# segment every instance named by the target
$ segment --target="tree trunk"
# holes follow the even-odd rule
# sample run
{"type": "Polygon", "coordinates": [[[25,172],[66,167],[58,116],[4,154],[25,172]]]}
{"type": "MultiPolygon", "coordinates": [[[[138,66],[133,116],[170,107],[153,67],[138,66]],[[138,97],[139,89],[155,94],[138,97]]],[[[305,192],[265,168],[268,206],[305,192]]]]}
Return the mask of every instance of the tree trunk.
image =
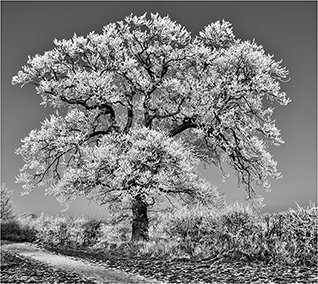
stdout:
{"type": "Polygon", "coordinates": [[[132,206],[132,230],[131,241],[132,243],[140,241],[147,241],[149,240],[149,236],[148,232],[149,222],[147,214],[147,203],[143,201],[141,196],[137,195],[133,201],[132,206]]]}

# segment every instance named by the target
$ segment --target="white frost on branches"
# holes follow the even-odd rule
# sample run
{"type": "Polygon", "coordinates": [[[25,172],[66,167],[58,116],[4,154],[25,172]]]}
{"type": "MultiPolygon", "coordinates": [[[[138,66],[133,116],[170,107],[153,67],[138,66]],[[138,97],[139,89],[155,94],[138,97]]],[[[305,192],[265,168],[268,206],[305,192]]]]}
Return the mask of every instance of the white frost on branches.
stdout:
{"type": "Polygon", "coordinates": [[[245,185],[248,196],[253,196],[255,184],[269,190],[269,178],[280,178],[275,162],[267,149],[269,145],[279,145],[284,143],[272,117],[273,106],[264,107],[264,99],[286,106],[291,100],[280,89],[280,84],[288,77],[288,71],[259,45],[252,41],[243,41],[234,37],[231,24],[225,21],[210,24],[194,38],[184,27],[170,19],[156,14],[138,16],[130,15],[122,21],[106,25],[100,35],[92,31],[85,37],[74,34],[72,39],[54,40],[55,49],[29,58],[27,64],[12,80],[12,84],[33,84],[42,99],[42,104],[66,109],[66,115],[62,116],[57,112],[43,122],[41,129],[32,131],[22,142],[22,146],[15,152],[23,157],[25,164],[18,179],[28,193],[36,186],[47,185],[49,193],[55,193],[61,202],[68,203],[80,195],[89,196],[96,190],[98,200],[104,202],[129,198],[141,190],[149,201],[160,195],[179,194],[190,195],[206,186],[199,181],[195,168],[199,160],[203,160],[218,166],[223,174],[222,165],[224,161],[236,171],[239,183],[245,185]]]}

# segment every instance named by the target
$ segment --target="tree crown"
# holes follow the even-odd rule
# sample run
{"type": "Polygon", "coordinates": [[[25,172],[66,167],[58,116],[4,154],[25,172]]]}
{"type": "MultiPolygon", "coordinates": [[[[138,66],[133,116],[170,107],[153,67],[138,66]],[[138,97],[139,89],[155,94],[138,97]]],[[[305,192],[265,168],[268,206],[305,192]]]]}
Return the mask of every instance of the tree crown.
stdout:
{"type": "MultiPolygon", "coordinates": [[[[155,185],[163,190],[165,183],[173,182],[167,177],[173,169],[165,166],[165,159],[173,160],[187,173],[193,172],[193,159],[200,159],[218,165],[222,171],[222,162],[228,163],[237,173],[239,183],[245,185],[248,196],[253,197],[255,184],[269,190],[268,178],[280,178],[275,162],[267,150],[269,145],[279,145],[283,142],[279,131],[271,117],[274,109],[264,106],[264,98],[285,106],[291,101],[280,89],[280,82],[287,78],[288,71],[259,45],[252,41],[244,41],[235,38],[230,23],[223,21],[210,24],[194,37],[186,29],[169,18],[152,13],[149,18],[145,15],[137,17],[131,14],[122,21],[105,26],[101,34],[91,32],[86,37],[74,35],[70,40],[54,40],[55,48],[43,54],[30,57],[26,65],[12,80],[13,84],[33,84],[42,99],[42,104],[66,109],[66,115],[62,116],[57,112],[44,122],[40,130],[32,130],[16,153],[24,157],[25,164],[18,179],[27,191],[38,185],[49,184],[49,191],[63,193],[65,199],[72,200],[77,194],[67,194],[68,191],[85,193],[97,183],[85,175],[81,176],[85,168],[93,177],[107,175],[115,160],[118,167],[122,163],[127,163],[127,168],[120,166],[122,171],[128,170],[135,159],[146,159],[148,164],[143,170],[143,174],[138,176],[140,168],[135,167],[138,182],[142,183],[149,170],[149,165],[154,165],[151,149],[155,149],[155,156],[163,163],[159,169],[166,174],[166,180],[155,185]],[[104,167],[93,166],[89,158],[95,155],[104,167]],[[178,147],[186,154],[182,159],[178,147]],[[146,152],[141,146],[142,142],[148,147],[146,152]],[[180,166],[187,158],[186,166],[180,166]]],[[[100,182],[104,190],[112,184],[116,189],[118,178],[111,183],[100,182]]],[[[128,182],[122,174],[121,186],[128,182]]],[[[151,172],[152,184],[158,177],[151,172]]]]}

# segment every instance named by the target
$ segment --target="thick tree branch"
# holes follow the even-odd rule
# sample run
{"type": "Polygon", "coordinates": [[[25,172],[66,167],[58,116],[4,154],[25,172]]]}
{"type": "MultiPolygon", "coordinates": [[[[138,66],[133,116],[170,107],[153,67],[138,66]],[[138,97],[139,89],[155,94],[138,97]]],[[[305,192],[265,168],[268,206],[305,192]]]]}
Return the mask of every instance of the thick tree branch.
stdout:
{"type": "Polygon", "coordinates": [[[134,114],[133,107],[132,98],[134,94],[134,92],[130,97],[129,95],[127,102],[128,102],[127,113],[127,119],[125,127],[123,131],[123,133],[128,133],[131,127],[133,122],[134,114]]]}
{"type": "Polygon", "coordinates": [[[183,123],[176,126],[171,130],[170,129],[169,136],[171,136],[172,137],[182,132],[187,129],[192,128],[197,128],[198,126],[199,125],[192,120],[194,119],[189,118],[185,118],[183,121],[183,123]]]}

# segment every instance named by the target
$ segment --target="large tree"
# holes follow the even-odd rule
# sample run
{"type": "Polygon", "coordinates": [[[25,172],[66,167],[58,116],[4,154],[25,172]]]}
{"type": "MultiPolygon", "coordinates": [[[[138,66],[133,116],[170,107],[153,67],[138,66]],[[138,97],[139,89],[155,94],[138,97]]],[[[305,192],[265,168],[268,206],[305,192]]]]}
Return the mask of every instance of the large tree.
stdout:
{"type": "Polygon", "coordinates": [[[182,196],[193,200],[206,195],[209,191],[216,195],[216,191],[198,176],[195,169],[199,161],[213,163],[221,169],[224,162],[235,170],[239,183],[245,186],[248,198],[255,195],[255,185],[269,190],[269,178],[280,178],[275,162],[267,149],[269,145],[279,145],[283,142],[272,118],[273,109],[270,105],[275,102],[285,106],[290,101],[280,89],[280,82],[287,78],[288,71],[277,62],[253,41],[244,41],[235,38],[230,23],[223,21],[210,24],[194,37],[186,29],[169,18],[154,14],[147,18],[146,14],[139,17],[131,15],[122,21],[104,26],[102,34],[90,33],[85,37],[75,35],[69,40],[54,40],[55,48],[43,54],[30,57],[26,65],[12,80],[13,84],[33,84],[41,97],[43,105],[63,109],[62,114],[57,112],[44,122],[40,130],[32,130],[16,153],[23,156],[25,162],[18,179],[28,193],[36,186],[48,185],[48,191],[54,193],[60,201],[68,204],[79,196],[94,196],[101,204],[108,203],[117,210],[131,209],[133,219],[133,229],[132,240],[147,239],[148,232],[147,208],[162,200],[163,196],[182,196]]]}

